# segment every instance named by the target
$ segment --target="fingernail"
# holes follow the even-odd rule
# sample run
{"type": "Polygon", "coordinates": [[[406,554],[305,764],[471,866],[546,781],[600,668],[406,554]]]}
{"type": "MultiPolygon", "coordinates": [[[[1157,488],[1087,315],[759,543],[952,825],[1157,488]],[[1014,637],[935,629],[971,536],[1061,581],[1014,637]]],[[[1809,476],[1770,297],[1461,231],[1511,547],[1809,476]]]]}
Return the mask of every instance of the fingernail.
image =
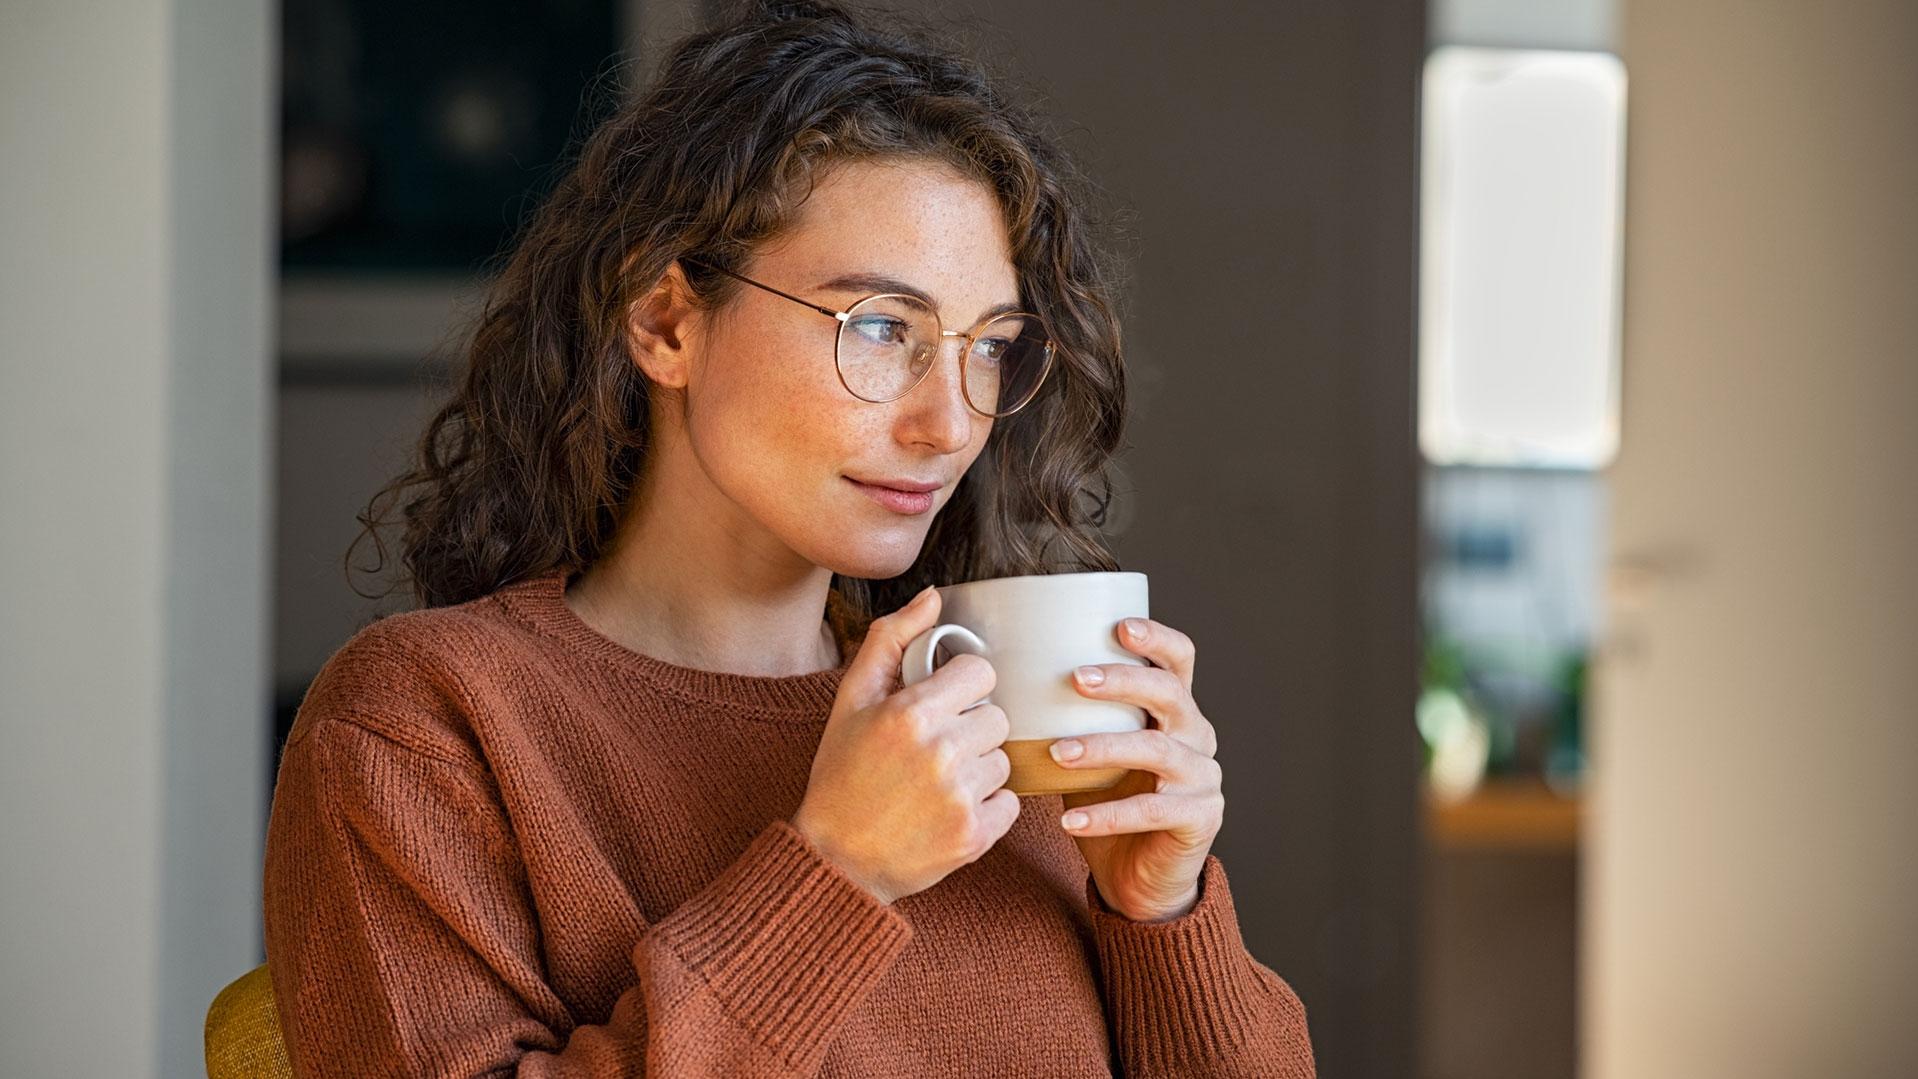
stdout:
{"type": "Polygon", "coordinates": [[[935,586],[929,585],[914,597],[910,605],[915,608],[922,606],[926,601],[928,596],[932,595],[935,590],[935,586]]]}
{"type": "Polygon", "coordinates": [[[1089,820],[1086,813],[1075,811],[1065,814],[1062,818],[1062,826],[1070,831],[1085,827],[1089,820]]]}
{"type": "Polygon", "coordinates": [[[1063,762],[1076,759],[1082,755],[1084,747],[1082,743],[1075,739],[1063,739],[1051,743],[1050,751],[1055,760],[1063,762]]]}
{"type": "Polygon", "coordinates": [[[1145,636],[1146,628],[1143,622],[1136,618],[1127,618],[1123,623],[1127,636],[1135,640],[1141,639],[1145,636]]]}
{"type": "Polygon", "coordinates": [[[1090,686],[1096,686],[1101,684],[1105,677],[1103,670],[1099,666],[1088,665],[1077,668],[1076,673],[1081,683],[1090,686]]]}

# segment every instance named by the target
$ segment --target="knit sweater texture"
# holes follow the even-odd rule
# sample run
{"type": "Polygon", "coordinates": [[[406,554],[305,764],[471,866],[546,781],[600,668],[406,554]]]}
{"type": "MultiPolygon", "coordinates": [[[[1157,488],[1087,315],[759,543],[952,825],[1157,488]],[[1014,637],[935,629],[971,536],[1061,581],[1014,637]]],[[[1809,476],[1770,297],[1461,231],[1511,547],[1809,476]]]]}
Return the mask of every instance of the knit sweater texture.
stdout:
{"type": "Polygon", "coordinates": [[[626,648],[588,626],[563,601],[569,573],[552,569],[465,603],[390,615],[365,626],[328,659],[304,697],[280,760],[263,864],[266,952],[287,1048],[298,1076],[855,1077],[1129,1077],[1312,1077],[1315,1068],[1302,1004],[1286,982],[1245,950],[1222,862],[1207,855],[1196,908],[1167,922],[1137,923],[1108,910],[1060,817],[1061,796],[1026,796],[1014,827],[983,855],[925,890],[888,904],[843,873],[791,825],[839,685],[863,634],[835,593],[825,613],[846,661],[834,669],[789,676],[753,676],[680,667],[626,648]]]}

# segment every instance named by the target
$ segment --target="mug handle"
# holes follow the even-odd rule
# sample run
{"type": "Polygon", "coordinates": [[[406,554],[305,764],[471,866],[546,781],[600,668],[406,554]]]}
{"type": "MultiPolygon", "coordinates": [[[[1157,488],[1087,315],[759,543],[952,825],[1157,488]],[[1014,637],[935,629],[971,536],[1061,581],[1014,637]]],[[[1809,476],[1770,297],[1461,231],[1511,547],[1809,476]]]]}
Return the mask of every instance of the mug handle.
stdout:
{"type": "MultiPolygon", "coordinates": [[[[921,632],[907,646],[902,657],[901,674],[903,685],[910,686],[931,676],[940,664],[936,662],[937,649],[943,643],[949,652],[975,654],[988,657],[989,650],[985,642],[970,630],[956,623],[944,623],[921,632]]],[[[990,701],[989,695],[968,706],[967,710],[990,701]]]]}

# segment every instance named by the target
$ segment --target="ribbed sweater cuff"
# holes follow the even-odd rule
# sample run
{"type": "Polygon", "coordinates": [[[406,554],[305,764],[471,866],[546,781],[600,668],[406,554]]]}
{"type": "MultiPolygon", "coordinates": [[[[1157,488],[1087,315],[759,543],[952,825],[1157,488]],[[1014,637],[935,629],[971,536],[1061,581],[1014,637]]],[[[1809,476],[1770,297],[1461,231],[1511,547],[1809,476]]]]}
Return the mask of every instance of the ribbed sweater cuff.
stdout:
{"type": "Polygon", "coordinates": [[[1261,1024],[1260,985],[1243,944],[1223,866],[1217,856],[1208,854],[1201,874],[1199,895],[1193,910],[1165,922],[1135,922],[1106,907],[1089,872],[1085,887],[1101,968],[1105,1005],[1128,1074],[1155,1075],[1176,1073],[1180,1061],[1229,1059],[1261,1024]]]}
{"type": "Polygon", "coordinates": [[[650,933],[705,979],[735,1019],[800,1071],[821,1057],[842,1024],[887,972],[913,935],[905,916],[844,874],[786,820],[776,818],[716,880],[651,928],[650,933]]]}

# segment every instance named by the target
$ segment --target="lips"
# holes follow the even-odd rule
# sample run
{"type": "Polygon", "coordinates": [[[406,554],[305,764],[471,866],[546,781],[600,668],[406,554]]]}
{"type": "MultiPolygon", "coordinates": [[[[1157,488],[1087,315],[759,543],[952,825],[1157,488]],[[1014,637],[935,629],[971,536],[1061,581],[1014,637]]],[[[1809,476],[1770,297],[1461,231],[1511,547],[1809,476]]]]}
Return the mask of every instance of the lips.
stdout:
{"type": "MultiPolygon", "coordinates": [[[[894,512],[907,515],[916,515],[930,511],[934,498],[932,492],[938,485],[926,490],[908,490],[886,485],[861,481],[848,476],[846,478],[855,488],[880,505],[894,512]]],[[[887,484],[907,481],[889,480],[887,484]]]]}
{"type": "Polygon", "coordinates": [[[923,493],[936,490],[945,485],[937,481],[915,481],[907,479],[879,478],[864,480],[848,477],[859,483],[866,485],[913,493],[923,493]]]}

